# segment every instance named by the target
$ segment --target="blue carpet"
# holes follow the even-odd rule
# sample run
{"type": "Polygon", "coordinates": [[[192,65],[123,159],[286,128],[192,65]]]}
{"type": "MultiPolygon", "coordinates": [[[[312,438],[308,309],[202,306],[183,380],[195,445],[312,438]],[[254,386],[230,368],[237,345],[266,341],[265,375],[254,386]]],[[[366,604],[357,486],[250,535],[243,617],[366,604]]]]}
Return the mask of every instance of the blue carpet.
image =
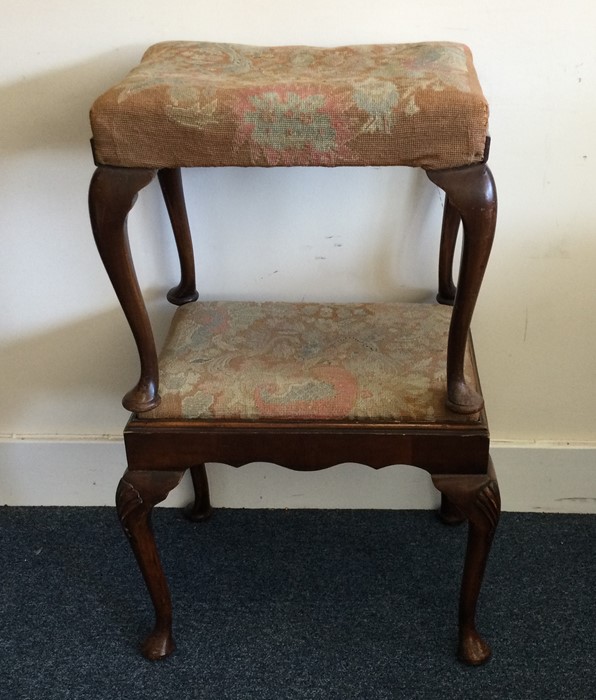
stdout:
{"type": "Polygon", "coordinates": [[[136,698],[295,700],[409,699],[596,699],[596,556],[596,516],[503,514],[493,548],[479,607],[479,627],[493,646],[494,658],[483,668],[467,668],[455,660],[457,600],[467,530],[442,526],[433,513],[421,511],[306,511],[218,510],[207,524],[189,524],[177,510],[157,509],[153,521],[173,596],[177,650],[168,660],[151,663],[139,656],[138,643],[151,626],[153,612],[131,552],[111,508],[0,508],[0,698],[4,700],[136,698]]]}

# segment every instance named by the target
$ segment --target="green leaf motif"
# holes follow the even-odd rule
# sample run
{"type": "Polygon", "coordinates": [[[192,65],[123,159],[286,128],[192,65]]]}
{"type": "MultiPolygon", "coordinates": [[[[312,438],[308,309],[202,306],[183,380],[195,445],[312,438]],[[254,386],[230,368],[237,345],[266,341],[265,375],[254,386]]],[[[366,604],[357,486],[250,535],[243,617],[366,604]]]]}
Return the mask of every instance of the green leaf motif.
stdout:
{"type": "Polygon", "coordinates": [[[334,150],[336,143],[336,133],[328,115],[321,111],[325,105],[324,95],[310,95],[303,97],[295,93],[287,93],[284,100],[277,92],[269,92],[259,96],[253,96],[250,100],[256,111],[245,113],[244,122],[253,125],[252,139],[262,147],[282,151],[288,149],[299,149],[310,146],[317,151],[324,152],[334,150]]]}

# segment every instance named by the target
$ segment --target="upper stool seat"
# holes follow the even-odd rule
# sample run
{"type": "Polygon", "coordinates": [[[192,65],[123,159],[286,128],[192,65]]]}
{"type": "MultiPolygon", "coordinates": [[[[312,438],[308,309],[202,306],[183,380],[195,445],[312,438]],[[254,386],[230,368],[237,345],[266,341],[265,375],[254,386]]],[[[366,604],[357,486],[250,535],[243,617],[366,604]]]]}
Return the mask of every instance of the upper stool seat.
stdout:
{"type": "Polygon", "coordinates": [[[484,157],[488,126],[488,106],[479,83],[468,46],[447,42],[428,42],[408,44],[347,46],[335,48],[291,47],[264,47],[204,42],[177,41],[155,44],[146,51],[139,66],[96,100],[91,110],[94,155],[97,165],[151,168],[210,166],[322,166],[405,165],[432,170],[454,168],[479,163],[484,157]]]}

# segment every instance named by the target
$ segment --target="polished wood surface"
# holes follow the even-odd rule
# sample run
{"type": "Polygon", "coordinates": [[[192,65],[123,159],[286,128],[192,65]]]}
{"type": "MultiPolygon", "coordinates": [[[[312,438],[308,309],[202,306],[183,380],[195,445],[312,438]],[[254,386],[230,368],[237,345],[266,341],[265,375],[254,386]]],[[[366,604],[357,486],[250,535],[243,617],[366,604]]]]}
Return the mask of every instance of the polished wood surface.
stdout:
{"type": "Polygon", "coordinates": [[[155,609],[156,619],[154,629],[145,641],[142,647],[143,654],[150,659],[162,658],[172,653],[175,648],[172,633],[172,604],[168,586],[161,563],[151,525],[151,516],[154,506],[164,500],[168,494],[181,481],[184,471],[131,471],[127,470],[119,483],[116,495],[117,510],[123,529],[129,540],[145,582],[155,609]]]}
{"type": "Polygon", "coordinates": [[[489,646],[476,629],[476,609],[487,562],[495,531],[499,521],[501,504],[499,490],[493,466],[489,463],[487,474],[474,476],[452,474],[432,475],[433,483],[443,496],[443,514],[447,510],[453,521],[454,511],[462,515],[469,522],[468,540],[460,593],[459,616],[459,635],[458,656],[462,662],[472,665],[480,665],[490,658],[491,650],[489,646]]]}
{"type": "Polygon", "coordinates": [[[445,290],[446,267],[453,258],[455,222],[460,215],[463,225],[463,236],[462,255],[450,329],[447,357],[447,405],[452,410],[464,414],[477,412],[483,405],[483,398],[467,384],[464,377],[464,357],[466,343],[474,309],[491,250],[495,231],[497,208],[496,187],[491,173],[485,162],[471,167],[445,171],[427,171],[428,178],[445,191],[447,199],[447,212],[443,221],[442,248],[440,255],[440,277],[443,287],[439,294],[446,293],[448,299],[452,290],[445,290]]]}
{"type": "Polygon", "coordinates": [[[173,230],[180,262],[181,272],[181,279],[179,284],[168,291],[167,298],[172,304],[181,305],[198,299],[198,293],[195,280],[195,264],[191,234],[186,210],[180,168],[173,169],[162,169],[158,171],[158,178],[173,230]]]}
{"type": "Polygon", "coordinates": [[[153,333],[132,260],[128,236],[127,219],[141,189],[149,184],[156,174],[154,170],[117,168],[102,166],[95,171],[90,184],[89,205],[92,228],[98,250],[131,329],[138,350],[141,369],[138,384],[125,395],[122,402],[125,408],[132,411],[147,411],[159,404],[158,389],[158,363],[153,333]]]}

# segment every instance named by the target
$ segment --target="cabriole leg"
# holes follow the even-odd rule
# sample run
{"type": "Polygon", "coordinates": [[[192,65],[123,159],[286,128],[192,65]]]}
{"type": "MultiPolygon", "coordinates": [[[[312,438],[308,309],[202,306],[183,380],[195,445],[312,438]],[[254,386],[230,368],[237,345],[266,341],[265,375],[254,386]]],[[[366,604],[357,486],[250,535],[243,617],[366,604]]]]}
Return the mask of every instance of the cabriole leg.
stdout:
{"type": "Polygon", "coordinates": [[[182,305],[189,302],[196,301],[199,296],[196,287],[194,257],[191,234],[186,209],[180,168],[167,169],[159,169],[158,176],[161,188],[173,230],[180,262],[181,272],[181,280],[177,286],[169,290],[167,297],[170,302],[177,305],[182,305]]]}
{"type": "Polygon", "coordinates": [[[464,375],[464,356],[472,316],[490,253],[495,231],[497,207],[496,189],[492,175],[487,165],[481,164],[458,169],[427,172],[429,179],[445,191],[450,203],[460,214],[463,222],[463,237],[462,256],[449,334],[447,360],[447,406],[455,412],[466,414],[478,412],[483,406],[483,398],[466,383],[464,375]]]}
{"type": "Polygon", "coordinates": [[[184,471],[134,471],[128,470],[121,479],[117,491],[116,498],[117,512],[124,530],[128,538],[147,587],[154,606],[156,619],[154,628],[142,645],[142,653],[149,659],[153,660],[165,657],[172,653],[175,648],[172,632],[172,607],[170,594],[157,549],[151,524],[151,516],[154,506],[165,499],[170,491],[179,483],[183,475],[184,471]]]}
{"type": "Polygon", "coordinates": [[[455,248],[459,229],[461,222],[461,217],[458,211],[452,204],[448,196],[445,196],[439,257],[438,283],[438,288],[437,301],[442,304],[449,305],[453,305],[456,292],[456,288],[453,281],[453,267],[455,248]]]}
{"type": "Polygon", "coordinates": [[[462,662],[472,665],[484,664],[490,657],[492,651],[476,630],[476,608],[488,557],[500,515],[500,495],[495,473],[491,463],[487,475],[441,475],[432,477],[435,485],[458,510],[465,516],[469,523],[468,540],[461,587],[459,613],[459,636],[458,657],[462,662]]]}
{"type": "Polygon", "coordinates": [[[127,217],[137,198],[138,192],[155,177],[155,170],[99,166],[92,177],[89,193],[89,205],[92,228],[98,250],[131,329],[138,349],[141,367],[140,377],[136,386],[125,395],[122,402],[125,408],[133,412],[147,411],[159,404],[157,355],[150,322],[141,293],[132,260],[127,231],[127,217]]]}
{"type": "Polygon", "coordinates": [[[204,463],[194,466],[190,469],[195,498],[194,503],[188,506],[186,510],[186,517],[193,522],[201,522],[207,520],[212,514],[212,507],[210,501],[210,496],[208,480],[204,463]]]}

